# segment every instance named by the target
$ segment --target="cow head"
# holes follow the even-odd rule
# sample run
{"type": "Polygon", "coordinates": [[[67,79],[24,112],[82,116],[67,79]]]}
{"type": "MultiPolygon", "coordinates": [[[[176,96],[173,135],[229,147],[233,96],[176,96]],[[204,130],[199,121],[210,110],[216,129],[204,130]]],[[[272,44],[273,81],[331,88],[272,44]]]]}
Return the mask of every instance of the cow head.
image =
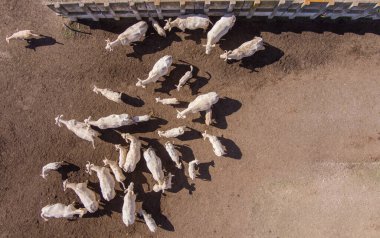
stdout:
{"type": "Polygon", "coordinates": [[[208,55],[208,53],[209,55],[213,46],[209,44],[205,44],[207,45],[203,45],[206,49],[205,53],[208,55]]]}
{"type": "Polygon", "coordinates": [[[166,23],[164,27],[164,30],[168,30],[170,32],[172,28],[171,25],[171,20],[173,19],[169,18],[168,20],[165,20],[166,23]]]}
{"type": "Polygon", "coordinates": [[[106,45],[105,49],[109,51],[113,51],[111,44],[111,42],[108,38],[106,41],[106,45]]]}
{"type": "Polygon", "coordinates": [[[230,51],[224,50],[226,51],[222,54],[220,56],[221,59],[225,59],[223,60],[226,61],[228,60],[228,55],[230,55],[232,51],[230,51]]]}

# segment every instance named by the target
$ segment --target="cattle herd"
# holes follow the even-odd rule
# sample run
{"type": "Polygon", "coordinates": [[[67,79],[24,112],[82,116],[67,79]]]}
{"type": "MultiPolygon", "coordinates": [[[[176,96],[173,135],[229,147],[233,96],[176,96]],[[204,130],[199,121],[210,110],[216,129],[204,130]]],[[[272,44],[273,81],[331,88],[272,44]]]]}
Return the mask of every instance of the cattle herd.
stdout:
{"type": "MultiPolygon", "coordinates": [[[[124,182],[126,178],[125,173],[133,173],[141,157],[142,144],[139,138],[128,133],[120,133],[116,130],[129,146],[114,145],[119,152],[118,162],[107,158],[103,160],[104,166],[97,165],[87,162],[85,172],[91,175],[94,171],[98,178],[103,199],[108,202],[116,197],[115,186],[117,181],[125,191],[124,202],[122,208],[122,220],[127,227],[135,223],[136,211],[136,196],[134,192],[134,185],[132,181],[126,189],[124,182]]],[[[64,121],[63,115],[56,116],[55,121],[60,128],[63,124],[77,136],[92,143],[95,150],[95,138],[102,134],[93,127],[101,129],[115,129],[125,126],[137,124],[141,122],[149,122],[152,114],[132,116],[128,114],[114,114],[94,120],[90,117],[81,122],[73,119],[64,121]]],[[[84,207],[77,209],[74,204],[66,205],[59,203],[42,207],[41,216],[45,221],[49,218],[61,218],[72,219],[77,216],[81,217],[88,212],[95,213],[99,207],[99,198],[87,185],[88,181],[81,183],[72,183],[66,179],[63,183],[63,190],[71,189],[76,193],[84,207]]],[[[174,20],[170,19],[166,20],[166,25],[162,28],[156,20],[148,18],[155,30],[161,37],[166,37],[166,31],[170,32],[172,28],[176,27],[183,31],[188,30],[202,29],[206,31],[211,22],[206,15],[183,15],[174,20]]],[[[161,161],[152,147],[143,150],[143,158],[156,183],[153,187],[153,192],[164,192],[172,187],[172,174],[168,172],[165,176],[161,161]]],[[[212,106],[218,102],[219,96],[215,91],[197,96],[183,111],[177,111],[177,118],[184,119],[188,113],[205,112],[205,124],[209,126],[212,122],[212,106]]],[[[106,50],[111,51],[119,45],[128,45],[133,42],[139,41],[144,38],[149,25],[144,21],[140,21],[131,26],[118,36],[114,41],[106,40],[106,50]]],[[[209,54],[212,48],[233,26],[236,20],[235,15],[225,15],[213,25],[211,30],[207,33],[206,54],[209,54]]],[[[252,55],[256,52],[264,49],[262,38],[256,37],[252,40],[244,43],[237,49],[223,53],[220,57],[225,60],[239,60],[252,55]]],[[[166,54],[155,63],[147,78],[143,80],[139,79],[135,86],[145,88],[147,84],[157,82],[162,76],[167,75],[174,58],[166,54]]],[[[226,154],[226,149],[217,137],[209,134],[205,131],[202,135],[204,140],[208,139],[216,156],[220,157],[226,154]]],[[[104,89],[94,86],[93,91],[116,103],[122,103],[122,93],[105,88],[104,89]]],[[[167,141],[164,147],[178,170],[183,168],[179,153],[171,142],[167,141]]],[[[164,131],[157,131],[159,137],[174,138],[186,133],[186,125],[164,131]]],[[[6,37],[7,42],[13,39],[27,40],[40,36],[29,30],[23,30],[6,37]]],[[[156,223],[150,214],[141,209],[138,213],[143,217],[150,231],[154,233],[157,229],[156,223]]],[[[53,162],[43,166],[41,176],[46,179],[50,171],[59,169],[65,162],[53,162]]],[[[190,70],[183,75],[176,86],[179,91],[193,75],[193,66],[190,65],[190,70]]],[[[200,162],[196,159],[188,163],[188,175],[193,181],[196,176],[196,166],[200,162]]],[[[157,97],[155,102],[167,105],[174,105],[180,102],[175,98],[162,98],[157,97]]]]}

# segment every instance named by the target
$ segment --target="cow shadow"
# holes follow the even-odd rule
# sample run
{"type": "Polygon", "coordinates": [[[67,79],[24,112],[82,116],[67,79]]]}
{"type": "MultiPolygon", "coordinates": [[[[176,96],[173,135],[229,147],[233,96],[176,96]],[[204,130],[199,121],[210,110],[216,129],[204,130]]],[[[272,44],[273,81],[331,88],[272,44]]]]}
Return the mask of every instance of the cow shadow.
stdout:
{"type": "Polygon", "coordinates": [[[127,144],[123,138],[121,137],[120,132],[119,132],[115,129],[105,129],[103,130],[96,127],[91,126],[93,129],[101,133],[101,134],[99,137],[99,139],[112,144],[119,144],[124,146],[127,145],[127,144]]]}
{"type": "MultiPolygon", "coordinates": [[[[240,101],[226,97],[220,99],[219,100],[212,108],[212,125],[220,129],[225,129],[229,126],[226,120],[226,117],[236,112],[241,108],[242,104],[240,101]]],[[[205,124],[205,114],[207,114],[204,111],[200,112],[200,117],[192,120],[194,122],[205,124]]]]}
{"type": "Polygon", "coordinates": [[[210,167],[215,167],[215,164],[213,160],[212,161],[203,163],[199,163],[198,166],[198,173],[197,178],[198,178],[205,181],[211,181],[210,167]]]}
{"type": "Polygon", "coordinates": [[[148,31],[144,40],[140,42],[135,42],[131,44],[132,48],[133,48],[133,52],[127,54],[127,58],[128,57],[136,58],[142,61],[142,57],[145,55],[153,54],[163,50],[168,47],[174,42],[178,42],[182,40],[176,35],[169,35],[165,38],[162,37],[157,34],[154,30],[150,29],[148,31]]]}
{"type": "Polygon", "coordinates": [[[133,97],[128,95],[124,93],[121,94],[121,99],[123,102],[123,103],[136,107],[141,107],[145,104],[143,100],[141,98],[137,97],[133,97]]]}
{"type": "Polygon", "coordinates": [[[172,173],[174,176],[172,182],[173,182],[172,187],[172,188],[167,191],[169,191],[173,193],[177,193],[183,189],[189,190],[188,191],[189,195],[192,195],[195,190],[196,190],[195,185],[195,183],[189,183],[189,178],[186,176],[185,171],[185,165],[182,161],[182,169],[174,168],[177,169],[173,172],[172,173]]]}
{"type": "Polygon", "coordinates": [[[188,102],[180,101],[179,100],[179,104],[170,105],[174,108],[186,108],[188,104],[188,102]]]}
{"type": "Polygon", "coordinates": [[[55,38],[48,36],[46,36],[42,35],[42,36],[38,38],[34,38],[26,40],[26,41],[28,44],[25,48],[34,50],[35,51],[38,47],[49,46],[56,45],[54,44],[64,45],[63,43],[57,42],[55,38]]]}
{"type": "Polygon", "coordinates": [[[171,70],[169,75],[167,76],[163,76],[165,80],[161,81],[161,87],[154,90],[155,92],[159,92],[164,93],[171,96],[170,91],[176,89],[176,84],[178,84],[179,80],[189,69],[189,65],[181,64],[173,64],[171,65],[176,67],[172,70],[171,70]]]}
{"type": "MultiPolygon", "coordinates": [[[[212,77],[210,73],[209,72],[205,72],[207,76],[201,76],[197,73],[193,78],[188,81],[188,85],[189,84],[191,89],[192,95],[196,95],[198,94],[200,89],[207,84],[212,77]]],[[[199,70],[198,71],[199,73],[199,70]]]]}
{"type": "Polygon", "coordinates": [[[99,211],[100,214],[98,215],[103,215],[111,216],[112,213],[122,213],[122,208],[123,206],[125,193],[123,191],[117,190],[116,189],[116,194],[115,198],[110,201],[102,201],[102,208],[104,208],[99,211]]]}
{"type": "Polygon", "coordinates": [[[152,217],[155,221],[158,227],[168,231],[175,231],[173,224],[170,221],[162,212],[161,205],[161,199],[163,195],[161,192],[156,192],[153,191],[141,194],[142,204],[142,209],[144,209],[147,213],[152,215],[152,217]]]}
{"type": "MultiPolygon", "coordinates": [[[[280,60],[284,54],[285,53],[281,50],[267,43],[264,43],[265,49],[260,51],[257,51],[253,56],[247,57],[242,59],[240,64],[238,65],[240,66],[248,69],[252,72],[258,72],[257,69],[262,68],[268,65],[270,65],[280,60]]],[[[236,62],[237,61],[230,61],[227,63],[232,64],[236,62]]]]}
{"type": "Polygon", "coordinates": [[[165,125],[169,122],[166,120],[158,117],[152,116],[149,121],[140,122],[136,124],[127,126],[124,126],[117,129],[120,133],[129,133],[133,134],[138,133],[144,133],[153,132],[155,131],[163,125],[165,125]]]}
{"type": "Polygon", "coordinates": [[[179,151],[181,155],[180,158],[181,161],[184,161],[188,163],[194,160],[195,158],[194,154],[192,150],[189,146],[185,145],[174,144],[175,148],[179,151]]]}
{"type": "Polygon", "coordinates": [[[61,175],[61,179],[64,180],[68,179],[68,175],[72,172],[76,172],[80,170],[80,167],[72,163],[65,161],[64,161],[65,163],[59,168],[57,170],[60,174],[61,175]]]}
{"type": "Polygon", "coordinates": [[[189,127],[186,127],[186,129],[184,133],[184,134],[181,135],[176,138],[182,141],[194,140],[197,139],[202,138],[202,134],[201,132],[189,127]]]}
{"type": "Polygon", "coordinates": [[[223,137],[219,137],[219,139],[222,144],[226,149],[226,154],[223,156],[226,157],[234,159],[239,160],[242,158],[242,153],[240,149],[236,144],[235,142],[229,139],[223,137]]]}
{"type": "Polygon", "coordinates": [[[185,40],[189,40],[193,41],[197,44],[201,44],[202,37],[203,38],[207,38],[207,33],[205,32],[201,29],[196,29],[198,30],[189,31],[184,33],[187,34],[184,38],[185,40]]]}

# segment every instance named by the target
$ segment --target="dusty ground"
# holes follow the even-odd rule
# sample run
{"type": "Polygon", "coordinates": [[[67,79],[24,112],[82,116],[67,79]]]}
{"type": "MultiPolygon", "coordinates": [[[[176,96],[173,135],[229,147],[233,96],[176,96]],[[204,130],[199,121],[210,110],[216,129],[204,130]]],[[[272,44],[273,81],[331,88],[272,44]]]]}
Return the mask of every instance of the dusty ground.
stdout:
{"type": "Polygon", "coordinates": [[[157,150],[167,171],[175,172],[174,189],[165,195],[149,192],[153,182],[142,160],[134,174],[128,175],[127,182],[135,181],[139,207],[143,206],[155,219],[161,227],[155,236],[160,237],[380,237],[380,123],[380,60],[379,23],[356,23],[246,22],[241,20],[208,57],[203,52],[204,35],[198,32],[186,40],[188,34],[170,33],[166,40],[150,34],[144,42],[133,47],[122,47],[109,54],[104,49],[106,38],[113,38],[132,22],[122,22],[118,24],[76,25],[71,26],[89,34],[73,33],[63,26],[63,21],[37,1],[20,1],[4,1],[0,2],[1,38],[18,29],[34,29],[49,37],[32,42],[28,49],[26,41],[0,44],[0,86],[1,90],[0,113],[0,205],[0,237],[143,237],[151,235],[144,224],[139,222],[128,228],[121,221],[122,192],[110,203],[103,205],[100,212],[75,221],[57,220],[44,221],[39,217],[40,209],[48,203],[79,201],[72,191],[62,192],[62,178],[68,177],[70,181],[77,182],[89,179],[93,188],[98,190],[97,178],[84,173],[83,168],[88,159],[99,165],[104,156],[117,159],[112,143],[122,142],[117,134],[107,130],[94,151],[89,143],[79,139],[69,131],[54,125],[54,117],[63,113],[65,118],[82,120],[90,115],[96,118],[114,113],[144,114],[153,111],[157,119],[136,127],[121,128],[139,136],[157,150]],[[154,97],[174,96],[185,102],[192,100],[196,94],[215,91],[224,98],[215,106],[216,126],[206,127],[195,115],[183,120],[176,119],[175,108],[154,104],[154,97]],[[183,172],[175,169],[162,147],[165,140],[157,138],[155,129],[179,126],[185,124],[194,130],[175,141],[187,162],[196,157],[200,160],[199,177],[194,181],[187,179],[183,172]],[[261,35],[268,44],[267,49],[240,63],[227,64],[217,57],[224,50],[233,48],[256,35],[261,35]],[[145,77],[155,61],[166,54],[172,54],[176,62],[167,80],[144,89],[134,87],[137,77],[145,77]],[[91,92],[93,84],[122,91],[131,96],[124,105],[115,104],[91,92]],[[200,139],[200,132],[206,130],[221,137],[229,152],[225,158],[215,158],[209,144],[200,139]],[[65,173],[52,173],[46,182],[39,176],[41,167],[47,162],[65,160],[75,164],[65,173]],[[196,66],[196,77],[179,93],[172,88],[180,77],[187,69],[186,62],[196,66]]]}

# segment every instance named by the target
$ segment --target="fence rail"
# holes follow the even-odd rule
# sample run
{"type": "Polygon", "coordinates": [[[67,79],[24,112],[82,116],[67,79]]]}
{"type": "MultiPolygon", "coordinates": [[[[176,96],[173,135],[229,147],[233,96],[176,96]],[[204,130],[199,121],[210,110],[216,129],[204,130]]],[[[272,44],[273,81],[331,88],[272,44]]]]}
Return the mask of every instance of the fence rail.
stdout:
{"type": "Polygon", "coordinates": [[[341,17],[348,17],[354,20],[359,18],[380,19],[380,0],[226,0],[132,0],[128,1],[124,0],[105,0],[79,1],[65,0],[61,1],[49,0],[45,4],[58,14],[69,18],[73,21],[80,19],[90,19],[97,21],[100,19],[106,19],[135,18],[139,20],[145,17],[155,17],[162,19],[165,17],[173,17],[185,14],[205,14],[211,16],[221,16],[227,13],[232,13],[238,16],[250,18],[253,17],[284,17],[292,19],[296,17],[308,17],[312,19],[316,18],[320,16],[335,19],[341,17]]]}

